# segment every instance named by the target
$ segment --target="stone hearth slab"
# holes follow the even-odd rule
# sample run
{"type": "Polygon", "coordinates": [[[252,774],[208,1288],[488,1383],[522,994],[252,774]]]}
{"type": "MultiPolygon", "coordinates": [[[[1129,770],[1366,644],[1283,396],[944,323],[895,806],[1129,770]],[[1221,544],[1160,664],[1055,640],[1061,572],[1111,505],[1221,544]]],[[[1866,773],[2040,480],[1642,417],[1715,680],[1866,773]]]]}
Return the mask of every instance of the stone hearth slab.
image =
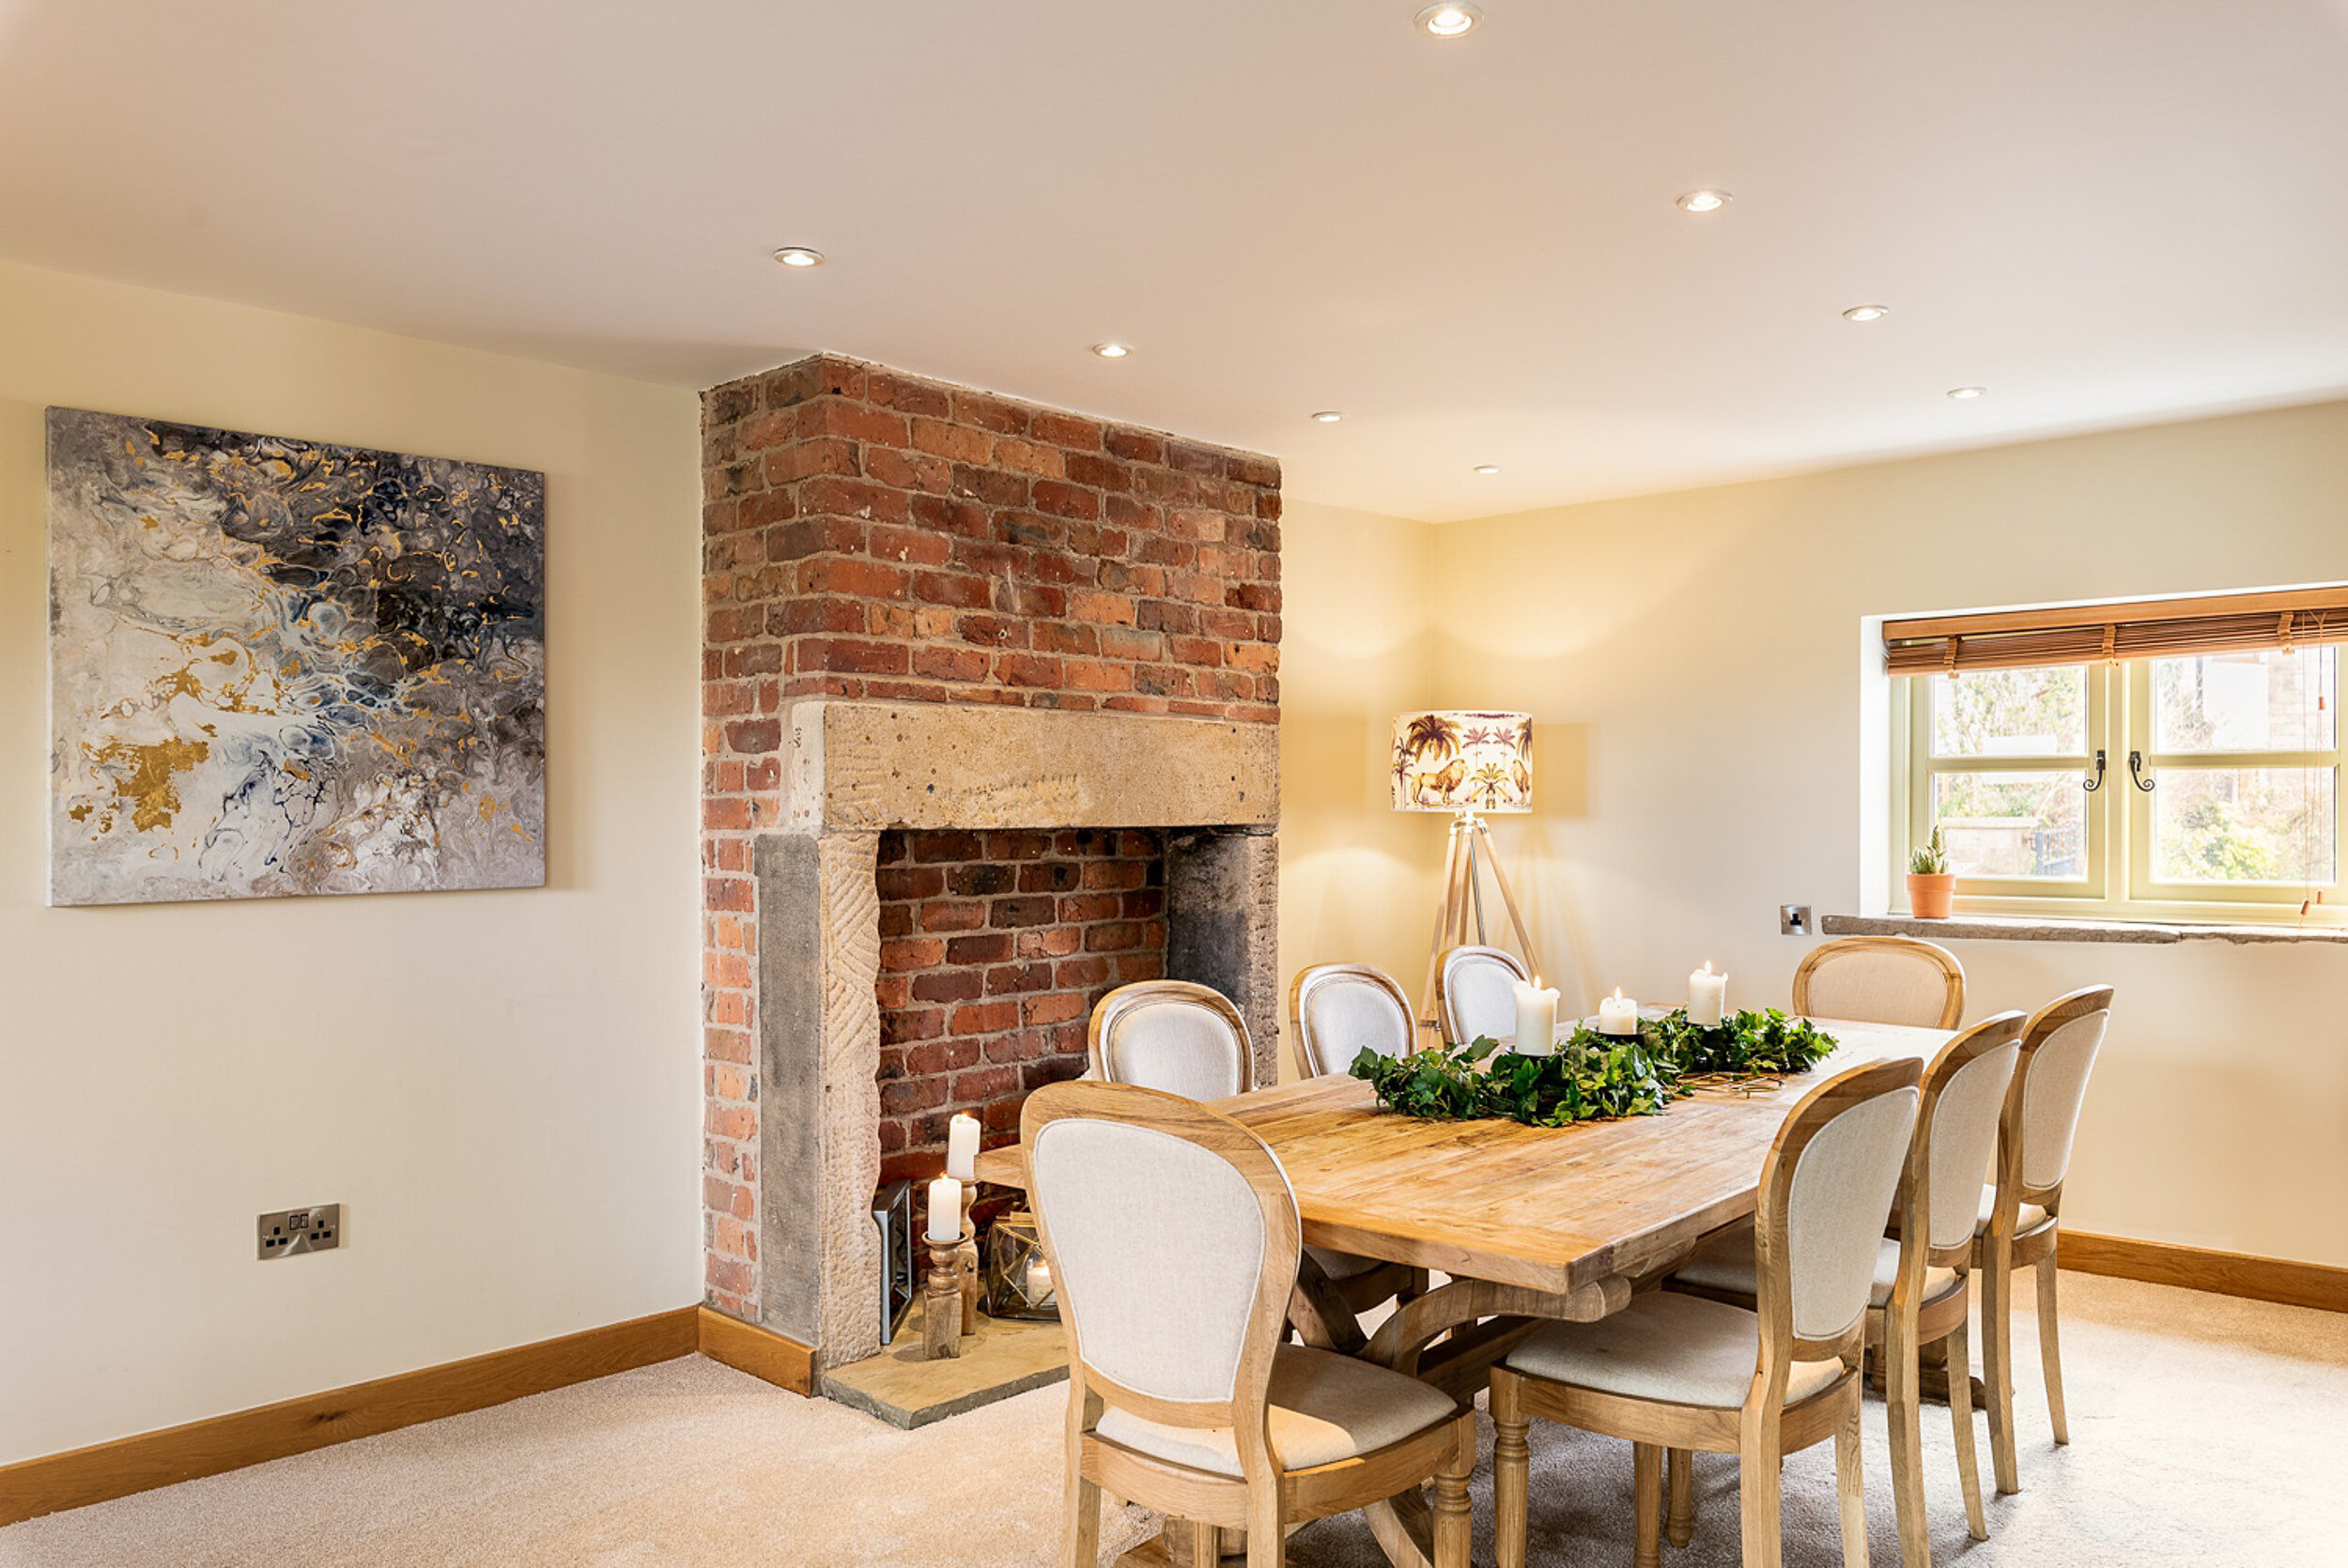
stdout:
{"type": "Polygon", "coordinates": [[[921,1426],[1066,1378],[1065,1335],[1058,1323],[1000,1320],[981,1314],[977,1334],[963,1339],[960,1357],[933,1361],[921,1359],[924,1299],[919,1299],[892,1344],[875,1355],[822,1374],[817,1388],[826,1396],[906,1430],[921,1426]]]}

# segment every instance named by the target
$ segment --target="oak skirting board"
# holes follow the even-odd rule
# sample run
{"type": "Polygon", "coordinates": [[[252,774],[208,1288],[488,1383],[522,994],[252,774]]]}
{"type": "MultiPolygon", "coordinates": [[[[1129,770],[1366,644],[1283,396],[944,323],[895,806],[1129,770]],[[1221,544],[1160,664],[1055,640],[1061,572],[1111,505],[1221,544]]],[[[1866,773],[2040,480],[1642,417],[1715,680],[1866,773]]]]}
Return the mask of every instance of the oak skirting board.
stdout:
{"type": "Polygon", "coordinates": [[[2348,1268],[2064,1230],[2058,1240],[2058,1262],[2061,1268],[2333,1312],[2348,1312],[2348,1268]]]}
{"type": "Polygon", "coordinates": [[[812,1389],[811,1351],[780,1336],[695,1305],[371,1381],[0,1467],[0,1525],[95,1503],[465,1412],[701,1351],[728,1364],[805,1395],[812,1389]]]}

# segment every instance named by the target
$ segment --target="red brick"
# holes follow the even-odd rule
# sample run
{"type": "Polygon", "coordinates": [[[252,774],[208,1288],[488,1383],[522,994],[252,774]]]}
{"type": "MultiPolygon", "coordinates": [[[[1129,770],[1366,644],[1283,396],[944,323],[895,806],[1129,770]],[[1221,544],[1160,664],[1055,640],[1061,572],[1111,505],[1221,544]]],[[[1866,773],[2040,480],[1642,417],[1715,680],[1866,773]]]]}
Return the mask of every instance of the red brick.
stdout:
{"type": "Polygon", "coordinates": [[[1012,939],[1007,932],[991,932],[952,937],[946,944],[946,959],[953,964],[961,965],[1000,962],[1012,957],[1013,949],[1012,939]]]}
{"type": "Polygon", "coordinates": [[[802,593],[833,593],[872,597],[898,597],[904,593],[912,578],[905,570],[872,560],[826,557],[803,563],[799,571],[798,587],[802,593]]]}
{"type": "Polygon", "coordinates": [[[1004,437],[996,440],[989,461],[995,469],[1057,480],[1065,476],[1065,458],[1058,449],[1031,441],[1004,437]]]}
{"type": "MultiPolygon", "coordinates": [[[[1037,510],[1058,517],[1087,520],[1098,518],[1101,509],[1100,498],[1092,491],[1058,480],[1040,480],[1032,486],[1032,503],[1037,510]]],[[[1020,541],[1027,543],[1045,543],[1041,538],[1020,541]]]]}
{"type": "Polygon", "coordinates": [[[838,638],[810,638],[799,640],[795,649],[795,662],[796,669],[880,674],[904,674],[909,670],[910,651],[903,645],[873,640],[838,638]]]}
{"type": "Polygon", "coordinates": [[[937,533],[921,528],[875,524],[870,531],[870,548],[873,555],[884,561],[934,566],[944,563],[950,556],[950,541],[937,533]]]}
{"type": "Polygon", "coordinates": [[[914,976],[910,988],[913,997],[920,1001],[945,1003],[975,1000],[983,994],[983,972],[978,970],[964,968],[935,971],[914,976]]]}
{"type": "Polygon", "coordinates": [[[925,931],[949,932],[977,930],[985,925],[987,918],[986,905],[976,899],[943,899],[923,904],[919,913],[919,926],[925,931]]]}
{"type": "Polygon", "coordinates": [[[956,1008],[951,1016],[950,1026],[958,1036],[990,1033],[1013,1027],[1020,1022],[1018,1005],[1014,1002],[1003,1001],[970,1004],[956,1008]]]}
{"type": "Polygon", "coordinates": [[[972,609],[984,609],[992,607],[994,600],[994,582],[986,576],[956,573],[924,572],[912,576],[909,585],[914,597],[927,604],[972,609]]]}
{"type": "Polygon", "coordinates": [[[947,946],[943,941],[925,937],[905,939],[881,944],[880,963],[889,971],[906,972],[931,968],[947,960],[947,946]]]}
{"type": "Polygon", "coordinates": [[[956,389],[951,395],[951,417],[956,423],[1001,434],[1018,435],[1027,432],[1030,423],[1029,412],[1016,404],[981,392],[956,389]]]}
{"type": "Polygon", "coordinates": [[[1107,452],[1116,456],[1141,463],[1159,464],[1166,460],[1166,443],[1163,438],[1150,432],[1120,426],[1108,426],[1104,433],[1104,444],[1107,452]]]}
{"type": "Polygon", "coordinates": [[[1032,654],[1004,653],[996,657],[994,668],[995,677],[1005,684],[1018,686],[1053,687],[1060,684],[1063,675],[1063,662],[1057,658],[1032,654]]]}
{"type": "Polygon", "coordinates": [[[950,1098],[959,1102],[968,1104],[982,1104],[998,1097],[1017,1093],[1021,1086],[1021,1077],[1017,1069],[1007,1066],[988,1066],[957,1074],[951,1081],[950,1098]]]}

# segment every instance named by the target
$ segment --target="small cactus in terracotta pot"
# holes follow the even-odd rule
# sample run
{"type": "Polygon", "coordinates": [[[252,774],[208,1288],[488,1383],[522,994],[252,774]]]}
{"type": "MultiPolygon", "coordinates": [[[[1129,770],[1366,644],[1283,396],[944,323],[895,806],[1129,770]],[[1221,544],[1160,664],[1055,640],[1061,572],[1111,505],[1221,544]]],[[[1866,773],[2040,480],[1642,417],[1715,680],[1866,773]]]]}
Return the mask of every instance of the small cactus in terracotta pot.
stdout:
{"type": "Polygon", "coordinates": [[[1906,883],[1911,914],[1920,918],[1947,918],[1951,915],[1955,879],[1950,870],[1942,829],[1936,824],[1925,845],[1911,851],[1906,883]]]}

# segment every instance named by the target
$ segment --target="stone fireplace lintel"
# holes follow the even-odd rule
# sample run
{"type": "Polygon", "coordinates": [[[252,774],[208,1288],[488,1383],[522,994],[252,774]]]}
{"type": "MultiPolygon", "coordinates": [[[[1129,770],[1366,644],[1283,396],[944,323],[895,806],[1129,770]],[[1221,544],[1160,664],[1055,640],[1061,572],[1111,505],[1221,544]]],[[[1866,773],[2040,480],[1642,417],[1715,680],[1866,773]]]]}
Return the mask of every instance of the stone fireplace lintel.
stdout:
{"type": "Polygon", "coordinates": [[[788,704],[783,812],[785,829],[801,833],[908,828],[1273,826],[1278,820],[1278,737],[1276,726],[1165,715],[952,704],[865,702],[813,698],[788,704]]]}

